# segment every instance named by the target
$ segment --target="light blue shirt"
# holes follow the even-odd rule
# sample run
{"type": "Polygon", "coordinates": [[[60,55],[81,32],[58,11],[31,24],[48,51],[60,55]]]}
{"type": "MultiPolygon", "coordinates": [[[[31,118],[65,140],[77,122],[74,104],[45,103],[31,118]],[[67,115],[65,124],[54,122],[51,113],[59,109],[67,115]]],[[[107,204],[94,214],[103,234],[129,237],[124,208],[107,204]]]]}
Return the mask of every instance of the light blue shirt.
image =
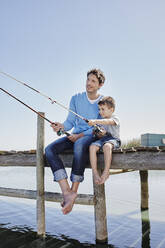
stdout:
{"type": "MultiPolygon", "coordinates": [[[[78,114],[83,117],[89,120],[92,119],[97,119],[99,115],[98,102],[102,96],[100,96],[96,102],[92,103],[88,100],[86,92],[82,92],[84,93],[79,93],[73,96],[72,97],[70,103],[69,109],[70,109],[78,114]]],[[[93,127],[89,126],[86,121],[85,121],[73,114],[74,113],[69,112],[69,113],[66,120],[63,124],[64,126],[64,130],[67,131],[73,129],[72,133],[84,133],[84,135],[92,135],[92,131],[93,127]]]]}

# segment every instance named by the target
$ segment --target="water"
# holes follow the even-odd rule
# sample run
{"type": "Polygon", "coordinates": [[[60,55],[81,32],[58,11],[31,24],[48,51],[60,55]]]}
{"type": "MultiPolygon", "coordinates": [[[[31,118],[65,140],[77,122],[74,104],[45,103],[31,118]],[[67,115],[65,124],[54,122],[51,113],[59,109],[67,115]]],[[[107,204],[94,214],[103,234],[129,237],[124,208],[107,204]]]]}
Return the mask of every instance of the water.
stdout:
{"type": "MultiPolygon", "coordinates": [[[[0,248],[15,248],[44,247],[48,248],[55,247],[100,247],[123,248],[165,248],[165,216],[164,212],[165,206],[165,197],[163,192],[165,184],[165,171],[149,171],[149,211],[140,212],[140,180],[138,172],[132,172],[121,174],[111,176],[106,183],[107,220],[108,224],[108,245],[95,245],[95,236],[94,215],[93,206],[89,206],[75,205],[73,210],[69,215],[65,216],[62,214],[59,203],[46,202],[46,240],[42,241],[36,237],[36,204],[35,200],[13,198],[0,196],[0,248]]],[[[33,167],[8,167],[6,168],[0,167],[0,187],[5,187],[31,189],[36,190],[36,169],[33,167]]],[[[58,185],[52,181],[52,175],[50,169],[46,167],[45,172],[45,191],[60,192],[58,185]]],[[[91,170],[86,170],[85,176],[85,180],[80,186],[79,193],[93,193],[91,176],[91,170]]]]}

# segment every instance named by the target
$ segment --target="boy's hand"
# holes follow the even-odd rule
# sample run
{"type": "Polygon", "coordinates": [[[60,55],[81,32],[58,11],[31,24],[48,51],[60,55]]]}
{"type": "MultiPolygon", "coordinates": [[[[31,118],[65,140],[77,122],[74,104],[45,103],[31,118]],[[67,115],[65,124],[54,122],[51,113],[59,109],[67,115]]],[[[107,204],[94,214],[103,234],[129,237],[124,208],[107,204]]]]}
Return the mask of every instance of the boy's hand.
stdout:
{"type": "Polygon", "coordinates": [[[101,131],[100,131],[95,135],[99,138],[101,138],[105,136],[106,134],[106,130],[102,128],[101,127],[101,131]]]}
{"type": "Polygon", "coordinates": [[[92,126],[96,125],[96,121],[94,120],[89,120],[88,123],[88,125],[92,126]]]}
{"type": "Polygon", "coordinates": [[[59,130],[64,128],[63,124],[62,124],[58,122],[55,122],[51,124],[51,126],[53,129],[53,131],[58,132],[59,130]]]}

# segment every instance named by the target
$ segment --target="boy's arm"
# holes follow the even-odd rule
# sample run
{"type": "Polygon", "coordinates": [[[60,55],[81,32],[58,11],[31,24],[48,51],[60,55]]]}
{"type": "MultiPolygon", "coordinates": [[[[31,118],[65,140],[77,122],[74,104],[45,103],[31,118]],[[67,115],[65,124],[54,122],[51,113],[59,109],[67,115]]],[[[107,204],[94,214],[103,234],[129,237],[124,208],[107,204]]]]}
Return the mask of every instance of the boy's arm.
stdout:
{"type": "Polygon", "coordinates": [[[89,120],[88,124],[91,126],[93,126],[97,124],[102,125],[116,125],[116,122],[112,119],[98,119],[94,120],[89,120]]]}

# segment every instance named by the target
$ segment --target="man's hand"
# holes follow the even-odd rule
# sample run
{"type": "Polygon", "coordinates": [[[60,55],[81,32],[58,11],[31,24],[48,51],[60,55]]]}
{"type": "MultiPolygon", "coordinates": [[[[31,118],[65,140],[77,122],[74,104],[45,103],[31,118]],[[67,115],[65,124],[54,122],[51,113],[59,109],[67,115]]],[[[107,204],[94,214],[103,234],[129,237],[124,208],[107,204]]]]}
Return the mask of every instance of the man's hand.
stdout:
{"type": "Polygon", "coordinates": [[[55,122],[51,124],[51,126],[53,129],[53,131],[58,132],[59,130],[64,128],[64,125],[58,122],[55,122]]]}
{"type": "Polygon", "coordinates": [[[70,134],[72,135],[68,136],[68,139],[74,143],[75,141],[84,136],[84,134],[82,133],[78,134],[70,134]]]}

